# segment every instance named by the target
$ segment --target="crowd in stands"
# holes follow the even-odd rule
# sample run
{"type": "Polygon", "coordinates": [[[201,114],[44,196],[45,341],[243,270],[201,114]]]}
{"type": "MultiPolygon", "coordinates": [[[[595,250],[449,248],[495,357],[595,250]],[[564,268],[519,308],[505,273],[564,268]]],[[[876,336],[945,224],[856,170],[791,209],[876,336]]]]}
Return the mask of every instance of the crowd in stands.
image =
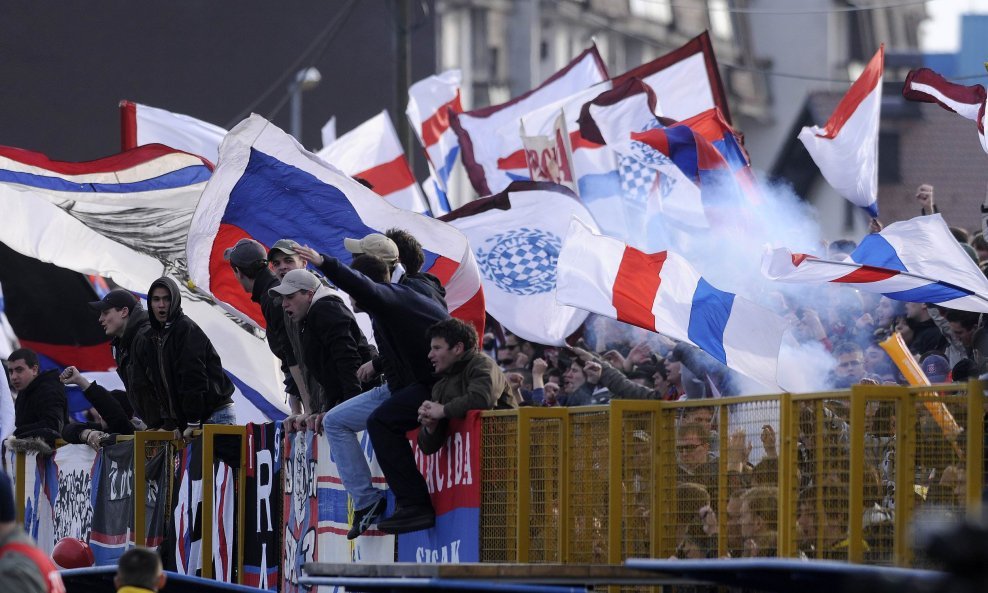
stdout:
{"type": "MultiPolygon", "coordinates": [[[[449,418],[462,418],[470,409],[604,405],[614,398],[671,401],[739,395],[742,384],[734,373],[698,348],[600,317],[591,317],[572,347],[534,344],[490,321],[481,339],[471,325],[449,317],[443,288],[436,278],[420,271],[425,257],[417,240],[404,231],[394,230],[344,242],[354,257],[350,265],[284,238],[268,249],[247,238],[228,248],[226,258],[245,292],[261,306],[271,350],[281,361],[292,413],[285,421],[286,430],[325,430],[355,509],[351,540],[376,522],[382,530],[398,533],[430,527],[436,517],[404,434],[417,426],[422,450],[434,451],[442,441],[449,418]],[[367,429],[399,508],[392,517],[383,520],[385,501],[372,482],[356,433],[367,429]],[[371,317],[375,347],[361,331],[353,312],[365,312],[371,317]]],[[[207,334],[182,311],[180,289],[170,278],[161,278],[148,287],[148,312],[131,293],[117,288],[93,304],[94,316],[107,332],[125,391],[109,391],[72,368],[40,373],[37,354],[25,349],[15,351],[7,360],[16,397],[15,437],[86,443],[96,449],[113,435],[144,429],[174,431],[176,438],[191,438],[202,424],[236,424],[231,383],[207,334]],[[63,384],[79,385],[92,407],[83,421],[68,419],[63,384]]],[[[763,296],[762,302],[786,318],[800,343],[815,343],[833,359],[825,385],[841,390],[858,383],[904,383],[904,378],[879,343],[897,331],[932,383],[961,382],[984,373],[988,334],[979,315],[923,303],[904,303],[842,287],[827,287],[813,306],[779,290],[763,296]]],[[[686,557],[708,557],[716,552],[717,513],[725,513],[731,556],[772,556],[777,550],[778,449],[776,427],[760,426],[763,456],[754,464],[749,461],[750,439],[743,431],[730,431],[723,452],[713,407],[690,407],[678,421],[676,439],[680,512],[695,519],[681,523],[679,553],[686,557]],[[728,472],[727,508],[717,509],[720,466],[728,472]]],[[[848,508],[831,505],[848,501],[848,408],[837,399],[820,407],[800,407],[798,528],[802,552],[813,558],[846,557],[848,508]],[[821,476],[814,464],[822,455],[831,471],[821,476]]],[[[888,404],[868,407],[865,515],[873,538],[889,537],[885,528],[893,513],[896,414],[888,404]]],[[[964,487],[950,444],[923,415],[916,428],[931,450],[917,493],[923,500],[956,502],[964,487]]],[[[984,270],[988,264],[988,240],[953,228],[964,249],[984,270]]],[[[841,259],[856,248],[852,241],[834,241],[821,255],[841,259]]],[[[924,193],[923,208],[935,209],[924,193]]]]}

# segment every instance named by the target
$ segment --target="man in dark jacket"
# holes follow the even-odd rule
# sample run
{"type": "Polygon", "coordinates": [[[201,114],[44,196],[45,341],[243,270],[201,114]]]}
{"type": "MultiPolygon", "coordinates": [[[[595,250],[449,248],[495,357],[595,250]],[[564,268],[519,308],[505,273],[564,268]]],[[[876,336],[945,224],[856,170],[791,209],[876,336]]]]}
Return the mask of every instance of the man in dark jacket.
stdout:
{"type": "Polygon", "coordinates": [[[170,406],[186,436],[191,438],[191,431],[200,428],[202,424],[237,424],[232,397],[234,386],[223,370],[220,358],[205,332],[190,318],[181,311],[181,292],[176,282],[169,277],[162,277],[152,283],[148,293],[149,305],[151,309],[149,351],[145,357],[150,363],[151,378],[157,391],[170,406]]]}
{"type": "Polygon", "coordinates": [[[136,414],[147,428],[172,430],[176,427],[163,412],[164,408],[147,376],[144,362],[139,360],[139,353],[146,351],[150,327],[147,313],[133,294],[123,289],[113,289],[99,301],[89,302],[90,307],[100,312],[99,321],[107,336],[111,336],[111,351],[117,366],[116,371],[126,391],[108,390],[95,381],[91,382],[73,366],[67,367],[60,377],[63,383],[77,385],[102,418],[102,422],[80,423],[72,422],[63,429],[63,438],[70,443],[87,443],[96,448],[106,433],[133,434],[135,426],[131,419],[136,414]]]}
{"type": "Polygon", "coordinates": [[[464,418],[470,409],[493,409],[500,399],[506,403],[513,401],[511,390],[507,379],[494,360],[477,350],[478,338],[476,330],[470,325],[458,319],[450,318],[436,324],[429,329],[427,335],[430,340],[430,351],[428,357],[439,379],[432,388],[431,400],[423,402],[418,411],[418,420],[422,427],[418,434],[418,444],[423,453],[431,454],[439,450],[446,438],[449,418],[464,418]]]}
{"type": "Polygon", "coordinates": [[[7,360],[11,376],[11,384],[17,392],[15,403],[15,429],[13,436],[20,438],[40,437],[51,445],[60,435],[67,418],[67,402],[63,386],[59,380],[57,370],[40,372],[38,356],[33,350],[21,348],[11,353],[7,360]]]}
{"type": "Polygon", "coordinates": [[[312,374],[323,388],[324,401],[306,403],[308,410],[316,414],[322,413],[345,400],[361,393],[362,389],[356,373],[360,365],[370,359],[371,351],[352,313],[341,300],[312,273],[304,269],[287,272],[279,285],[270,289],[271,294],[281,296],[283,309],[296,323],[300,324],[301,346],[306,372],[312,374]]]}
{"type": "Polygon", "coordinates": [[[297,250],[303,258],[317,265],[330,281],[351,296],[356,310],[367,311],[372,321],[376,341],[384,361],[385,385],[374,388],[330,410],[325,416],[324,425],[344,487],[354,500],[354,520],[347,537],[353,540],[371,526],[386,507],[383,494],[372,486],[369,467],[355,434],[367,428],[375,453],[400,508],[390,520],[395,533],[425,529],[435,524],[435,517],[428,492],[416,466],[405,436],[406,431],[418,425],[418,408],[429,398],[433,382],[432,367],[428,360],[429,341],[426,335],[428,328],[450,316],[440,305],[409,287],[390,282],[388,267],[381,259],[367,255],[356,256],[349,268],[335,258],[319,254],[306,246],[297,250]]]}
{"type": "Polygon", "coordinates": [[[285,389],[290,398],[299,398],[300,392],[294,378],[298,365],[287,332],[280,296],[268,292],[279,284],[279,278],[269,269],[267,251],[258,241],[244,238],[239,240],[235,245],[224,252],[224,259],[229,262],[235,277],[245,292],[251,294],[251,300],[259,305],[265,322],[266,337],[270,350],[281,361],[281,369],[285,378],[285,389]]]}
{"type": "MultiPolygon", "coordinates": [[[[360,239],[344,238],[344,247],[350,252],[356,255],[364,254],[380,258],[387,266],[390,281],[410,288],[440,305],[444,310],[448,310],[445,298],[445,290],[438,278],[430,274],[419,272],[425,260],[424,252],[419,242],[409,232],[395,228],[388,230],[386,236],[375,232],[360,239]]],[[[362,365],[358,372],[358,377],[365,382],[384,372],[385,361],[381,356],[377,356],[368,364],[362,365]]]]}

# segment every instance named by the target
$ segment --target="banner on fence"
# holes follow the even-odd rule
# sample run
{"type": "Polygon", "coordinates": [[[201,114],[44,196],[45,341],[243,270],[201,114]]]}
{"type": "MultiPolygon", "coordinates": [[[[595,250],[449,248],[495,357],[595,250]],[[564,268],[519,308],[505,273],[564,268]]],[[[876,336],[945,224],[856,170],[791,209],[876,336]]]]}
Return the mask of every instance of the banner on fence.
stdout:
{"type": "Polygon", "coordinates": [[[436,524],[434,528],[402,535],[398,539],[398,562],[444,563],[479,562],[480,490],[480,445],[481,417],[479,411],[471,411],[465,419],[450,420],[446,442],[439,451],[431,455],[424,455],[417,447],[417,430],[409,433],[410,441],[420,471],[425,477],[436,514],[436,524]]]}
{"type": "Polygon", "coordinates": [[[174,559],[176,572],[187,575],[200,575],[202,555],[201,551],[202,529],[201,521],[202,499],[202,438],[197,438],[177,454],[178,466],[176,470],[175,480],[178,485],[175,491],[175,500],[173,516],[173,529],[175,545],[174,559]]]}
{"type": "Polygon", "coordinates": [[[318,501],[316,483],[316,467],[319,450],[325,441],[310,431],[293,433],[287,436],[282,471],[284,537],[282,581],[281,592],[293,593],[310,590],[297,582],[303,565],[320,559],[317,553],[316,534],[318,511],[318,501]]]}
{"type": "Polygon", "coordinates": [[[276,591],[279,583],[281,550],[279,523],[282,519],[282,502],[280,494],[281,480],[281,425],[277,423],[253,424],[246,425],[248,438],[246,480],[243,491],[245,499],[244,564],[243,584],[261,589],[276,591]]]}
{"type": "MultiPolygon", "coordinates": [[[[354,511],[352,502],[345,490],[333,454],[325,437],[321,437],[321,445],[329,451],[329,455],[321,455],[317,464],[319,509],[318,542],[320,562],[376,562],[389,563],[394,561],[394,536],[381,532],[373,526],[352,542],[345,537],[351,525],[354,511]]],[[[367,431],[356,434],[370,469],[372,484],[383,491],[388,500],[388,513],[392,512],[394,507],[393,498],[387,489],[387,484],[373,451],[367,431]]]]}
{"type": "Polygon", "coordinates": [[[132,441],[102,447],[96,458],[92,487],[92,526],[89,543],[94,556],[96,565],[115,565],[118,559],[131,543],[134,511],[134,445],[132,441]]]}
{"type": "MultiPolygon", "coordinates": [[[[66,445],[58,449],[54,455],[46,460],[45,469],[44,488],[47,500],[50,505],[50,519],[52,527],[51,538],[43,537],[43,527],[39,528],[38,547],[49,554],[55,543],[65,537],[73,537],[88,541],[92,525],[93,509],[91,496],[96,457],[96,451],[85,445],[66,445]]],[[[42,506],[39,521],[43,523],[46,519],[42,506]]]]}

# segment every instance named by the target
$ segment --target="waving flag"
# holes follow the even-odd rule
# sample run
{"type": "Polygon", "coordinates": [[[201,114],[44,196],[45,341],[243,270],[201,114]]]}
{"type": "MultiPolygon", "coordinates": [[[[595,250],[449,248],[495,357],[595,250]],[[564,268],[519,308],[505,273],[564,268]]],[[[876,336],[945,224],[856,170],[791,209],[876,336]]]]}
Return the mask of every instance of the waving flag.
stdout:
{"type": "Polygon", "coordinates": [[[873,217],[878,217],[877,193],[878,143],[884,64],[884,46],[883,44],[840,102],[824,127],[804,127],[798,136],[830,185],[841,195],[854,204],[863,208],[873,217]]]}
{"type": "Polygon", "coordinates": [[[722,83],[709,34],[705,31],[682,46],[658,58],[635,68],[613,79],[615,87],[631,79],[640,79],[655,91],[660,100],[663,116],[676,120],[684,120],[711,109],[719,109],[727,122],[731,121],[727,96],[722,83]]]}
{"type": "Polygon", "coordinates": [[[220,127],[193,117],[128,101],[120,101],[122,151],[150,144],[160,144],[206,158],[211,164],[215,164],[218,157],[218,148],[227,131],[220,127]]]}
{"type": "Polygon", "coordinates": [[[0,228],[0,241],[21,254],[83,274],[95,274],[113,279],[121,287],[142,294],[154,280],[167,272],[174,274],[183,288],[183,309],[209,335],[237,389],[234,395],[238,419],[245,422],[284,418],[286,410],[274,360],[264,341],[238,325],[210,302],[184,288],[184,244],[195,207],[211,171],[203,159],[159,145],[148,145],[100,160],[78,163],[52,161],[37,153],[11,148],[0,148],[0,205],[5,219],[0,228]]]}
{"type": "Polygon", "coordinates": [[[595,46],[586,50],[537,88],[502,104],[453,115],[451,122],[459,140],[463,164],[476,191],[483,196],[502,191],[512,181],[519,178],[510,174],[499,160],[509,158],[517,154],[521,155],[520,175],[522,180],[527,180],[527,168],[524,163],[523,145],[517,133],[519,117],[567,97],[608,79],[606,68],[595,46]],[[513,126],[513,135],[497,141],[499,129],[508,125],[513,126]]]}
{"type": "Polygon", "coordinates": [[[234,306],[232,287],[217,280],[219,272],[230,267],[223,259],[223,250],[243,238],[252,238],[267,246],[282,238],[290,238],[349,263],[351,256],[343,247],[343,238],[363,236],[395,227],[407,230],[421,242],[426,258],[422,271],[438,276],[447,290],[446,298],[451,314],[475,324],[482,333],[484,320],[484,299],[478,268],[465,237],[449,224],[393,206],[345,174],[304,150],[294,139],[260,116],[255,115],[242,122],[227,136],[221,148],[221,162],[200,200],[189,234],[188,255],[190,275],[197,285],[234,306]]]}
{"type": "Polygon", "coordinates": [[[697,273],[684,258],[672,252],[644,253],[611,238],[594,234],[587,226],[574,219],[559,257],[556,299],[561,303],[577,307],[653,331],[695,345],[729,367],[769,387],[777,387],[778,357],[785,328],[782,318],[752,302],[715,288],[697,273]]]}
{"type": "Polygon", "coordinates": [[[434,200],[430,198],[430,207],[434,216],[440,216],[450,211],[450,205],[446,196],[448,189],[448,181],[459,152],[459,144],[455,133],[450,126],[450,113],[462,113],[460,87],[462,78],[459,70],[450,70],[441,74],[431,76],[412,85],[409,89],[409,99],[406,114],[418,138],[425,150],[430,167],[431,175],[428,183],[434,184],[433,189],[434,200]]]}
{"type": "Polygon", "coordinates": [[[985,136],[986,116],[986,102],[988,102],[988,93],[983,85],[965,86],[947,81],[943,76],[927,68],[921,68],[908,72],[903,88],[903,95],[907,100],[938,104],[946,110],[951,111],[976,122],[979,139],[983,149],[988,153],[988,141],[985,136]]]}
{"type": "MultiPolygon", "coordinates": [[[[648,246],[641,238],[646,235],[657,235],[646,231],[648,222],[659,213],[679,223],[695,227],[708,227],[701,199],[701,192],[694,179],[690,179],[675,160],[668,155],[668,145],[660,145],[665,151],[658,150],[640,139],[647,133],[662,127],[660,121],[671,122],[655,116],[657,100],[651,88],[638,79],[631,79],[602,94],[583,105],[580,116],[581,136],[604,144],[617,153],[616,170],[605,175],[613,176],[611,192],[619,196],[628,221],[626,235],[631,243],[648,246]]],[[[595,189],[605,189],[607,184],[598,184],[595,189]]]]}
{"type": "Polygon", "coordinates": [[[337,139],[336,141],[320,150],[317,155],[350,176],[364,179],[372,185],[373,191],[393,205],[410,211],[422,213],[428,211],[424,197],[412,173],[389,115],[385,110],[337,139]]]}
{"type": "Polygon", "coordinates": [[[891,299],[909,302],[933,303],[960,310],[988,313],[988,280],[955,239],[939,213],[889,224],[883,231],[866,236],[846,261],[822,260],[806,254],[792,253],[785,249],[776,249],[766,254],[762,263],[762,272],[769,278],[783,282],[812,284],[829,282],[849,286],[863,291],[882,294],[891,299]]]}
{"type": "Polygon", "coordinates": [[[587,315],[586,311],[556,304],[555,297],[557,259],[572,216],[596,228],[589,213],[570,190],[562,186],[546,182],[513,182],[503,193],[473,201],[442,218],[467,236],[481,272],[488,312],[511,332],[535,343],[560,345],[580,327],[587,315]]]}

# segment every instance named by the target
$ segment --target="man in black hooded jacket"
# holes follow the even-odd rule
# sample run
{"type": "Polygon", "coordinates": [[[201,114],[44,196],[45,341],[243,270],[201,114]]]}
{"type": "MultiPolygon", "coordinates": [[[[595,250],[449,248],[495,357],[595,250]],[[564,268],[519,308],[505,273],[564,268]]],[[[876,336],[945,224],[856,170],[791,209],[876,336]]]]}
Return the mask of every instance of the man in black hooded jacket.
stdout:
{"type": "Polygon", "coordinates": [[[223,370],[220,358],[205,332],[190,318],[182,312],[180,291],[176,282],[167,276],[153,282],[148,293],[149,306],[151,313],[149,320],[151,328],[148,353],[144,358],[149,362],[150,375],[158,392],[168,403],[186,437],[191,436],[191,430],[200,428],[202,424],[236,424],[232,395],[235,388],[223,370]]]}
{"type": "Polygon", "coordinates": [[[8,364],[11,374],[11,384],[17,392],[15,404],[15,429],[13,436],[20,438],[39,437],[52,446],[60,434],[67,418],[67,402],[63,386],[59,380],[57,370],[40,371],[38,355],[33,350],[22,348],[11,353],[8,358],[8,364]]]}

